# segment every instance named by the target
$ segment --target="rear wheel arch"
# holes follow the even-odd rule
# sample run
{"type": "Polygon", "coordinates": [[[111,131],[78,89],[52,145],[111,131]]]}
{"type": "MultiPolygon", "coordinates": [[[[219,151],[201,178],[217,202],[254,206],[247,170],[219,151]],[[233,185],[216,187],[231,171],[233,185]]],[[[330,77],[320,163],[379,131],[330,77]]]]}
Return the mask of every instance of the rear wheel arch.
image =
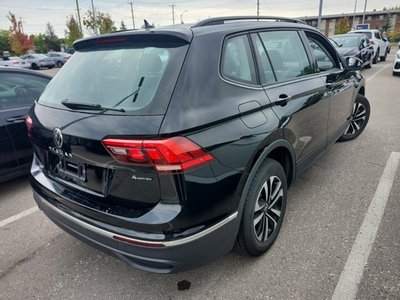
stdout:
{"type": "Polygon", "coordinates": [[[256,173],[266,159],[269,158],[275,160],[281,164],[286,174],[288,186],[288,188],[295,178],[295,154],[291,144],[286,140],[280,139],[273,142],[259,150],[255,154],[243,173],[242,177],[237,190],[240,198],[239,207],[239,212],[243,208],[244,200],[245,196],[249,189],[250,184],[256,173]]]}

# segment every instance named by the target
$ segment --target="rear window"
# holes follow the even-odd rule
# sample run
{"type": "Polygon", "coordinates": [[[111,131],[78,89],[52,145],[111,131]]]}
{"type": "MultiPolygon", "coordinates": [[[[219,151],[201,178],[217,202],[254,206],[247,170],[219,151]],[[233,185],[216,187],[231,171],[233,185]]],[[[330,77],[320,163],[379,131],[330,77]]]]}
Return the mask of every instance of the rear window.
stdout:
{"type": "MultiPolygon", "coordinates": [[[[67,63],[53,79],[40,98],[38,102],[44,105],[68,109],[60,103],[65,100],[73,102],[92,104],[99,104],[104,107],[113,108],[123,108],[127,113],[142,114],[164,114],[187,50],[187,45],[181,44],[174,44],[152,43],[147,45],[140,42],[140,44],[122,45],[111,48],[108,44],[107,48],[76,51],[67,63]]],[[[106,111],[103,113],[116,113],[113,111],[106,111]]]]}

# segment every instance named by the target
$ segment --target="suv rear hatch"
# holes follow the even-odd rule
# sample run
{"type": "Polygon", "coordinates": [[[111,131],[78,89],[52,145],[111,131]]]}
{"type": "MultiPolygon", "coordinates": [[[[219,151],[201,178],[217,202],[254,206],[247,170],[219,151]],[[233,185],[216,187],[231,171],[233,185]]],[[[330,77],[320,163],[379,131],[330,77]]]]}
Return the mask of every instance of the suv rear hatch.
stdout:
{"type": "Polygon", "coordinates": [[[32,176],[35,178],[34,170],[35,166],[44,174],[38,182],[47,189],[38,189],[43,193],[49,193],[46,198],[56,199],[64,205],[95,219],[106,218],[108,223],[120,225],[121,219],[140,217],[157,205],[161,199],[160,176],[153,165],[136,157],[131,161],[124,160],[119,151],[124,151],[130,155],[136,155],[133,150],[120,142],[128,139],[136,143],[132,148],[141,148],[143,139],[158,141],[158,133],[188,48],[190,35],[142,32],[132,34],[122,33],[83,40],[74,45],[77,50],[67,63],[53,79],[31,110],[27,119],[35,154],[32,176]]]}

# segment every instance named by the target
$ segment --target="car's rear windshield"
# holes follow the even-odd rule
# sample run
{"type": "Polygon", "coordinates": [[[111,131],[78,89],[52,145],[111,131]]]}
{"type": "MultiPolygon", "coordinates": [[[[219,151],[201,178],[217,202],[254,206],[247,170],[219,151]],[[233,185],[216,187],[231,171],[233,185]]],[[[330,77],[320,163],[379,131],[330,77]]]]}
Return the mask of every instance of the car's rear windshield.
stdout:
{"type": "Polygon", "coordinates": [[[360,32],[351,32],[354,33],[361,34],[365,34],[368,38],[369,39],[373,38],[372,37],[372,33],[367,31],[368,32],[364,32],[358,31],[360,32]]]}
{"type": "Polygon", "coordinates": [[[342,35],[338,36],[331,36],[331,39],[335,41],[336,42],[338,46],[347,47],[358,47],[359,45],[359,37],[355,36],[351,36],[342,35]]]}
{"type": "MultiPolygon", "coordinates": [[[[82,103],[92,105],[100,105],[104,107],[124,110],[126,114],[150,115],[164,114],[174,87],[188,47],[186,43],[151,43],[145,44],[141,42],[140,44],[120,45],[116,45],[98,48],[83,49],[75,52],[65,65],[53,79],[39,99],[38,103],[56,108],[69,109],[62,103],[82,103]]],[[[116,113],[115,110],[108,110],[103,113],[116,113]]],[[[72,109],[85,110],[84,108],[76,108],[72,109]]]]}

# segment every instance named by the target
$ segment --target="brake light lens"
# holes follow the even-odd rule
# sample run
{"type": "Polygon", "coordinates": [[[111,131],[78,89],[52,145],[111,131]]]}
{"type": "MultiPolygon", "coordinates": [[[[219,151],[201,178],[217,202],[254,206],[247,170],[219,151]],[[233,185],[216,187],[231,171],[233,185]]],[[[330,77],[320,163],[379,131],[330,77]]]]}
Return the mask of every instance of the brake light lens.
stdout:
{"type": "Polygon", "coordinates": [[[372,40],[370,40],[371,45],[372,44],[374,44],[376,43],[372,40]]]}
{"type": "Polygon", "coordinates": [[[123,163],[129,163],[147,165],[151,165],[160,173],[181,173],[201,166],[213,160],[213,156],[190,140],[184,137],[174,137],[169,139],[157,140],[138,140],[116,139],[107,139],[103,140],[103,144],[112,156],[117,160],[123,163]]]}
{"type": "Polygon", "coordinates": [[[28,133],[28,135],[30,135],[32,130],[33,124],[32,125],[32,120],[29,115],[26,115],[25,118],[25,123],[27,127],[28,133]]]}

